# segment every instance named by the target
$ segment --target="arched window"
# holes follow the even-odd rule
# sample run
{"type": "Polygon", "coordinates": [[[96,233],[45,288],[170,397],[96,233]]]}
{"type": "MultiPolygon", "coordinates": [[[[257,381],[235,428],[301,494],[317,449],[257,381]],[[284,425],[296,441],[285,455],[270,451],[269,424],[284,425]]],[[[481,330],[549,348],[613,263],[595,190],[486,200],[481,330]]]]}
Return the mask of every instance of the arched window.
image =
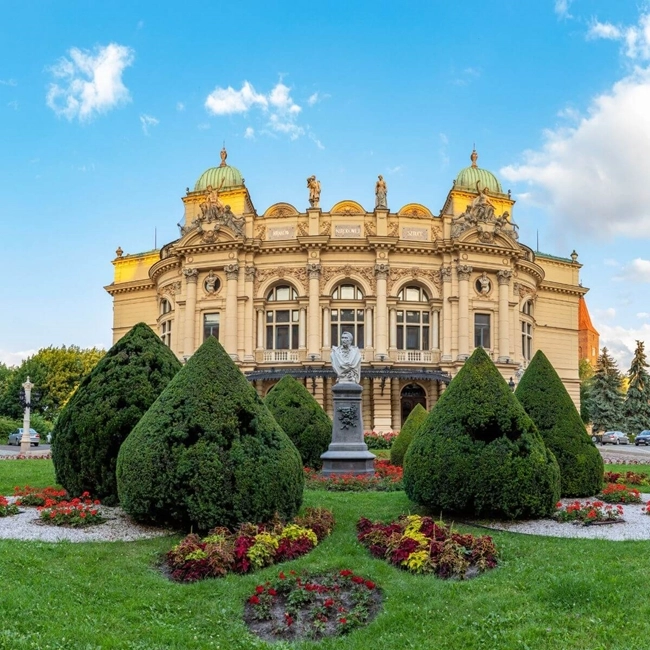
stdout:
{"type": "Polygon", "coordinates": [[[172,306],[169,300],[164,298],[160,300],[159,311],[160,315],[159,330],[161,339],[166,346],[171,347],[171,335],[173,319],[170,315],[172,311],[172,306]]]}
{"type": "Polygon", "coordinates": [[[533,315],[533,305],[532,301],[528,300],[530,301],[525,302],[523,306],[522,307],[522,313],[526,315],[531,316],[533,315]]]}
{"type": "MultiPolygon", "coordinates": [[[[299,349],[299,309],[292,309],[287,307],[282,309],[267,309],[266,314],[266,350],[282,350],[299,349]]],[[[299,294],[291,285],[279,285],[270,290],[267,295],[267,302],[284,302],[297,300],[299,294]]]]}
{"type": "Polygon", "coordinates": [[[425,290],[418,286],[405,286],[398,292],[398,301],[412,303],[408,309],[400,309],[396,310],[397,326],[397,349],[402,350],[430,350],[430,311],[428,307],[429,296],[425,290]]]}
{"type": "Polygon", "coordinates": [[[160,315],[162,316],[172,311],[171,303],[166,299],[161,299],[160,304],[160,315]]]}
{"type": "Polygon", "coordinates": [[[363,291],[355,284],[339,284],[332,293],[332,299],[340,302],[331,311],[330,315],[331,323],[331,339],[332,345],[339,345],[341,334],[346,331],[351,333],[353,337],[353,344],[362,349],[365,345],[365,307],[362,301],[364,297],[363,291]]]}

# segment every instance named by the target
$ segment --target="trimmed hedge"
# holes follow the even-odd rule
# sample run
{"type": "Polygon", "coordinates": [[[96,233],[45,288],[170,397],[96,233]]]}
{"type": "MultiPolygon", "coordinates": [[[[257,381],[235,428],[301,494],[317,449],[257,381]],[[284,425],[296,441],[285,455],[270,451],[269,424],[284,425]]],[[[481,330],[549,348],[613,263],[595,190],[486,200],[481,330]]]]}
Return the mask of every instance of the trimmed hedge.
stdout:
{"type": "Polygon", "coordinates": [[[421,404],[417,404],[408,416],[401,429],[391,448],[390,460],[392,465],[403,466],[404,457],[417,431],[428,417],[428,412],[421,404]]]}
{"type": "Polygon", "coordinates": [[[517,400],[493,363],[482,348],[477,348],[447,388],[408,448],[404,461],[404,486],[409,498],[435,512],[450,511],[479,516],[493,516],[509,518],[545,517],[553,513],[560,494],[559,467],[552,453],[546,447],[534,424],[517,400]]]}
{"type": "Polygon", "coordinates": [[[273,386],[264,399],[265,404],[279,425],[292,441],[300,453],[304,466],[314,469],[319,469],[323,466],[320,457],[327,450],[332,438],[332,423],[329,417],[305,387],[299,381],[286,374],[278,383],[273,386]]]}
{"type": "Polygon", "coordinates": [[[304,480],[300,454],[274,419],[253,388],[214,337],[209,337],[187,362],[136,426],[120,448],[117,465],[118,492],[122,508],[138,521],[204,531],[217,526],[233,527],[245,521],[256,523],[272,520],[276,513],[285,520],[294,517],[302,502],[304,480]]]}
{"type": "Polygon", "coordinates": [[[182,366],[176,357],[153,330],[143,322],[135,326],[111,348],[85,378],[59,416],[52,434],[52,455],[57,481],[74,497],[85,491],[109,505],[117,504],[116,461],[120,446],[144,414],[182,366]]]}
{"type": "Polygon", "coordinates": [[[515,395],[536,425],[547,447],[554,453],[560,467],[561,497],[584,497],[596,495],[602,489],[604,468],[603,459],[591,440],[575,406],[560,378],[544,353],[540,349],[535,355],[515,391],[515,395]]]}

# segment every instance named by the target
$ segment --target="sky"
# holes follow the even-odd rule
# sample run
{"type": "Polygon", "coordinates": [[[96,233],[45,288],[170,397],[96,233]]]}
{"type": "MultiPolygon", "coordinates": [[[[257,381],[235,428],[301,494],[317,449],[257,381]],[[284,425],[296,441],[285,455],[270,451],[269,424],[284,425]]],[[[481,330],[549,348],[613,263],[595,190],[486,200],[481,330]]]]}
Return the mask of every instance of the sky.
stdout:
{"type": "Polygon", "coordinates": [[[3,0],[0,4],[0,282],[0,362],[15,364],[46,345],[111,346],[112,302],[103,287],[112,281],[112,260],[119,245],[127,253],[142,252],[176,239],[183,206],[181,198],[206,168],[219,164],[219,151],[225,141],[229,163],[241,170],[259,214],[280,200],[307,208],[306,177],[315,173],[322,185],[321,206],[325,209],[346,198],[372,209],[377,174],[387,179],[389,208],[419,201],[438,213],[459,170],[467,166],[475,144],[480,166],[493,171],[517,201],[512,214],[524,244],[563,257],[577,250],[592,320],[622,369],[626,370],[637,340],[650,339],[650,3],[607,0],[497,0],[369,2],[329,1],[313,5],[268,0],[230,3],[66,0],[3,0]]]}

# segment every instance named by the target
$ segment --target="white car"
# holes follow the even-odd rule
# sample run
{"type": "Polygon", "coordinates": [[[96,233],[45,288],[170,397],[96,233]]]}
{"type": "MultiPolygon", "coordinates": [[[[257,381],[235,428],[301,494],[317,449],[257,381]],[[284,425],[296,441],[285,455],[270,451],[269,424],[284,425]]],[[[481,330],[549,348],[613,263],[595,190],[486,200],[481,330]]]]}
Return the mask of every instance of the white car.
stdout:
{"type": "MultiPolygon", "coordinates": [[[[8,445],[15,445],[20,446],[23,433],[24,429],[20,428],[8,436],[8,445]]],[[[39,446],[40,440],[40,434],[34,430],[35,429],[30,428],[30,444],[35,446],[39,446]]]]}

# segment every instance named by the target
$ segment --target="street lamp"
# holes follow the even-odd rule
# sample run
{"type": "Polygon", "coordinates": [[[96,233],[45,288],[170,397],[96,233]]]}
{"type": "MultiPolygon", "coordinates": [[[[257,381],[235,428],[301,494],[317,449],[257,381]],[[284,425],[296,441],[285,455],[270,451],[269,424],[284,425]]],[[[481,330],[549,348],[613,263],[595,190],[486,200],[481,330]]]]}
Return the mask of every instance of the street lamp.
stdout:
{"type": "Polygon", "coordinates": [[[514,392],[515,390],[515,383],[513,379],[513,377],[511,377],[508,383],[509,386],[511,391],[514,392]]]}
{"type": "Polygon", "coordinates": [[[30,450],[31,445],[30,438],[30,419],[31,397],[31,392],[34,385],[30,382],[29,375],[26,380],[22,385],[24,392],[24,400],[25,406],[23,424],[23,433],[21,439],[21,454],[27,455],[30,450]]]}

